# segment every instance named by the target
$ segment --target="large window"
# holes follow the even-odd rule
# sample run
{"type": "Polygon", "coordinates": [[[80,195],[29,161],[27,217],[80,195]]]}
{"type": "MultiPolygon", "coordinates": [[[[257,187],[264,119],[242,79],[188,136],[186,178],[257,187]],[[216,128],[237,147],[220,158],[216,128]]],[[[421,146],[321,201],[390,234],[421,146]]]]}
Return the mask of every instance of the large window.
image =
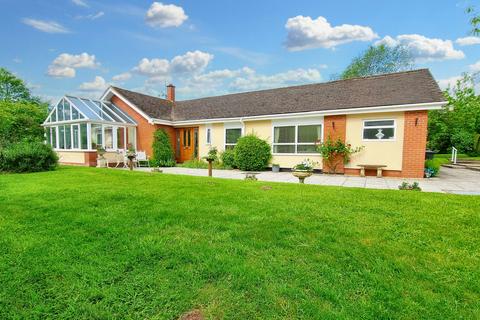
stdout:
{"type": "Polygon", "coordinates": [[[123,127],[117,127],[117,148],[120,149],[125,149],[125,128],[123,127]]]}
{"type": "Polygon", "coordinates": [[[363,140],[395,140],[395,120],[365,120],[363,123],[363,140]]]}
{"type": "Polygon", "coordinates": [[[59,133],[59,146],[58,144],[59,149],[65,149],[65,126],[60,126],[58,127],[59,133]]]}
{"type": "Polygon", "coordinates": [[[79,131],[80,129],[78,124],[74,125],[72,125],[72,134],[73,138],[72,145],[73,149],[79,149],[79,139],[80,133],[79,131]]]}
{"type": "Polygon", "coordinates": [[[236,145],[239,138],[241,137],[242,133],[242,129],[240,128],[227,128],[229,129],[225,129],[225,150],[229,149],[233,149],[235,145],[236,145]]]}
{"type": "Polygon", "coordinates": [[[91,127],[91,149],[97,149],[97,147],[102,147],[103,145],[102,125],[94,124],[92,124],[91,127]]]}
{"type": "Polygon", "coordinates": [[[273,152],[278,153],[295,154],[316,153],[316,143],[321,140],[322,125],[317,124],[315,125],[303,125],[281,126],[274,127],[273,152]]]}
{"type": "Polygon", "coordinates": [[[85,149],[84,150],[88,149],[88,146],[87,125],[86,123],[82,123],[81,125],[80,123],[80,127],[81,145],[81,149],[85,149]]]}
{"type": "Polygon", "coordinates": [[[107,149],[113,149],[113,127],[109,126],[105,126],[104,129],[104,144],[105,142],[104,148],[107,149]]]}

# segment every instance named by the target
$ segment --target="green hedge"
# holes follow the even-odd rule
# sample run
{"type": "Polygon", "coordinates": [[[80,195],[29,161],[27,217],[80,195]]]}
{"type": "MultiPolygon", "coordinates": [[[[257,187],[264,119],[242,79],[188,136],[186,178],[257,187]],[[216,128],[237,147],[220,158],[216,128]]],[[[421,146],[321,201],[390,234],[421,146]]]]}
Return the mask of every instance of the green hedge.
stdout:
{"type": "Polygon", "coordinates": [[[152,163],[154,166],[169,167],[175,166],[175,161],[173,148],[169,137],[167,133],[163,129],[159,129],[154,132],[154,141],[152,145],[153,153],[153,158],[152,163]]]}
{"type": "Polygon", "coordinates": [[[57,166],[58,158],[56,154],[50,146],[45,144],[42,142],[20,142],[18,143],[10,144],[0,150],[0,171],[5,172],[16,172],[14,173],[44,171],[53,170],[57,166]]]}
{"type": "Polygon", "coordinates": [[[240,170],[247,171],[256,171],[265,169],[268,165],[272,157],[270,145],[265,141],[252,134],[241,137],[238,139],[237,143],[234,149],[234,155],[235,163],[240,170]]]}

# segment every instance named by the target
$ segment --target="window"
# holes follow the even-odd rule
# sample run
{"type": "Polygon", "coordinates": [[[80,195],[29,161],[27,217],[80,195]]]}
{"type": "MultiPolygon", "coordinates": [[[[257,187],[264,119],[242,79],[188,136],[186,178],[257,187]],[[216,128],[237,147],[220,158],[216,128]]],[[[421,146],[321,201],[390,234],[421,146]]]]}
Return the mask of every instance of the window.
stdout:
{"type": "Polygon", "coordinates": [[[50,128],[51,132],[51,144],[53,148],[57,148],[57,140],[56,131],[56,127],[52,127],[50,128]]]}
{"type": "Polygon", "coordinates": [[[59,133],[59,149],[64,149],[65,147],[65,126],[60,126],[58,127],[59,133]]]}
{"type": "Polygon", "coordinates": [[[64,119],[63,103],[63,99],[58,105],[57,107],[58,121],[63,121],[64,119]]]}
{"type": "Polygon", "coordinates": [[[92,124],[91,127],[91,147],[92,149],[96,149],[98,147],[102,147],[102,126],[97,124],[92,124]]]}
{"type": "Polygon", "coordinates": [[[65,101],[64,104],[64,120],[71,120],[71,112],[70,105],[68,101],[65,101]]]}
{"type": "Polygon", "coordinates": [[[71,149],[72,147],[72,140],[71,131],[71,127],[70,125],[66,125],[65,128],[65,149],[71,149]]]}
{"type": "Polygon", "coordinates": [[[211,128],[207,128],[206,131],[206,144],[210,145],[211,143],[211,128]]]}
{"type": "Polygon", "coordinates": [[[104,127],[104,141],[105,143],[104,148],[107,149],[113,149],[113,127],[109,126],[108,127],[104,127]]]}
{"type": "Polygon", "coordinates": [[[225,129],[225,149],[233,149],[237,142],[240,137],[241,137],[242,133],[242,129],[240,128],[228,128],[230,129],[225,129]]]}
{"type": "Polygon", "coordinates": [[[117,127],[117,148],[120,149],[125,149],[125,128],[123,127],[117,127]]]}
{"type": "Polygon", "coordinates": [[[322,125],[316,125],[304,125],[284,126],[274,127],[273,153],[277,153],[317,153],[315,143],[321,139],[322,125]]]}
{"type": "Polygon", "coordinates": [[[73,141],[72,140],[73,149],[79,149],[79,137],[80,133],[79,131],[80,129],[78,124],[76,125],[72,125],[73,141]]]}
{"type": "Polygon", "coordinates": [[[88,149],[88,145],[87,130],[87,125],[86,123],[82,123],[81,125],[80,123],[81,148],[85,150],[88,149]]]}
{"type": "Polygon", "coordinates": [[[136,149],[136,131],[135,127],[128,127],[127,132],[127,137],[128,135],[127,142],[127,147],[131,147],[136,149]]]}
{"type": "Polygon", "coordinates": [[[363,140],[395,140],[395,120],[365,120],[363,127],[363,140]]]}

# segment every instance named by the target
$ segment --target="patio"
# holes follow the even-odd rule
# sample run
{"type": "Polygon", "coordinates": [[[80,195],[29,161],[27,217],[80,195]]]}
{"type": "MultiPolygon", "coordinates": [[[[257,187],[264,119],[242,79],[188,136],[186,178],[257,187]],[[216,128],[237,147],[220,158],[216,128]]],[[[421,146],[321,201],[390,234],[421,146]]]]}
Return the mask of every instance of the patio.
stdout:
{"type": "MultiPolygon", "coordinates": [[[[378,178],[374,177],[364,177],[337,175],[315,174],[304,181],[307,184],[352,187],[376,189],[387,189],[398,190],[398,186],[404,181],[411,183],[417,181],[424,192],[431,192],[450,193],[472,195],[480,195],[480,172],[463,169],[454,169],[442,167],[441,172],[439,177],[427,179],[378,178]]],[[[298,179],[289,172],[284,172],[274,173],[270,171],[266,171],[256,175],[259,181],[298,183],[298,179]]],[[[208,176],[208,169],[196,169],[176,167],[170,167],[168,168],[162,168],[164,174],[176,174],[198,176],[208,176]]],[[[236,179],[244,179],[244,175],[241,171],[235,170],[213,170],[213,177],[219,178],[236,179]]],[[[143,171],[151,171],[151,168],[137,168],[134,170],[143,171]]]]}

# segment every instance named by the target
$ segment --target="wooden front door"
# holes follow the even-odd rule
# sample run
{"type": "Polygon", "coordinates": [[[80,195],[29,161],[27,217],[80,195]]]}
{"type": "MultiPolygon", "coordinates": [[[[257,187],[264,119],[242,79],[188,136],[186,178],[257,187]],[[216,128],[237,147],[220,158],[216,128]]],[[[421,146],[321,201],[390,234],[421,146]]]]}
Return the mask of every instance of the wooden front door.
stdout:
{"type": "Polygon", "coordinates": [[[182,163],[186,161],[191,160],[198,157],[198,128],[189,128],[177,128],[177,161],[182,163]]]}

